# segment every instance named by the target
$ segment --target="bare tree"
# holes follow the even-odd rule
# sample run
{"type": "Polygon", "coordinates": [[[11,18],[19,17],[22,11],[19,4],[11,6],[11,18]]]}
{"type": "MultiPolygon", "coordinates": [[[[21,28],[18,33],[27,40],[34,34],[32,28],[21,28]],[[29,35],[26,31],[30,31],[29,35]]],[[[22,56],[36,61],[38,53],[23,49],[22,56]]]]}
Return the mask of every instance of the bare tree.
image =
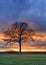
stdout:
{"type": "Polygon", "coordinates": [[[13,42],[18,42],[19,44],[19,51],[21,54],[21,43],[26,41],[30,40],[34,41],[32,37],[32,36],[34,32],[32,29],[30,29],[29,25],[27,23],[23,22],[14,22],[16,23],[12,24],[11,28],[9,29],[5,32],[6,34],[7,35],[11,38],[7,40],[7,44],[10,42],[8,41],[13,42]]]}

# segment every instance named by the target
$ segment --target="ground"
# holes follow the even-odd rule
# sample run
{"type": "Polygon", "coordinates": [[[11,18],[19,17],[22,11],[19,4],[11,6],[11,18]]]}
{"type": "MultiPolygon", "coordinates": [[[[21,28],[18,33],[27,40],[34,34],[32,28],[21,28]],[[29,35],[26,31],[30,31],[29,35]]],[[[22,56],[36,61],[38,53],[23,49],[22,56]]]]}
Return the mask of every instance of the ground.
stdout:
{"type": "Polygon", "coordinates": [[[21,54],[23,55],[15,54],[0,54],[0,65],[46,65],[46,54],[21,54]]]}

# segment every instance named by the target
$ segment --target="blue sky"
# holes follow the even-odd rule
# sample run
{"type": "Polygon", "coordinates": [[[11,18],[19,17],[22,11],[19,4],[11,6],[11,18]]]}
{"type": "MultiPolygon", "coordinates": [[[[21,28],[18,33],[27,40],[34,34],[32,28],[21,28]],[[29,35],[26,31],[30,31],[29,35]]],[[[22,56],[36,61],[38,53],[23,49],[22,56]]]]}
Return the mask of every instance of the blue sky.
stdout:
{"type": "Polygon", "coordinates": [[[31,26],[31,27],[39,30],[43,30],[46,31],[46,0],[0,0],[0,27],[1,29],[0,30],[3,30],[6,26],[6,29],[8,25],[13,23],[15,21],[27,21],[31,26]]]}

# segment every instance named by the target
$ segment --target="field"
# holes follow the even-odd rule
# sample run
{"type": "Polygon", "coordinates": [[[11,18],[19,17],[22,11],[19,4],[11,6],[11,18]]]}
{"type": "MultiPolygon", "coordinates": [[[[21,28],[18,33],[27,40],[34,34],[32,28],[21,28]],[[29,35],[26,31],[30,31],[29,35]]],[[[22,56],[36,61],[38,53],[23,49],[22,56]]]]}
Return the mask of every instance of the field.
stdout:
{"type": "Polygon", "coordinates": [[[0,54],[0,65],[46,65],[46,54],[21,54],[23,55],[15,54],[0,54]]]}

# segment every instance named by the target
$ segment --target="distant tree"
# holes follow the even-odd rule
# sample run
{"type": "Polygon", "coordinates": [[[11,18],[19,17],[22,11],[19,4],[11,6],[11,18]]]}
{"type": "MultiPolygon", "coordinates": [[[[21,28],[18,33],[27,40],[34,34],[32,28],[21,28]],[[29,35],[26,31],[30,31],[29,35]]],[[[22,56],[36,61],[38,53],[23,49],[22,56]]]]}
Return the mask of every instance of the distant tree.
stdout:
{"type": "Polygon", "coordinates": [[[31,29],[30,28],[28,24],[24,22],[14,22],[16,23],[12,24],[11,28],[10,28],[4,33],[10,37],[10,39],[7,39],[7,44],[10,42],[11,45],[12,43],[11,42],[18,42],[19,44],[19,52],[21,55],[21,44],[22,42],[26,42],[26,41],[30,40],[34,41],[32,37],[32,36],[34,33],[35,32],[31,29]]]}

